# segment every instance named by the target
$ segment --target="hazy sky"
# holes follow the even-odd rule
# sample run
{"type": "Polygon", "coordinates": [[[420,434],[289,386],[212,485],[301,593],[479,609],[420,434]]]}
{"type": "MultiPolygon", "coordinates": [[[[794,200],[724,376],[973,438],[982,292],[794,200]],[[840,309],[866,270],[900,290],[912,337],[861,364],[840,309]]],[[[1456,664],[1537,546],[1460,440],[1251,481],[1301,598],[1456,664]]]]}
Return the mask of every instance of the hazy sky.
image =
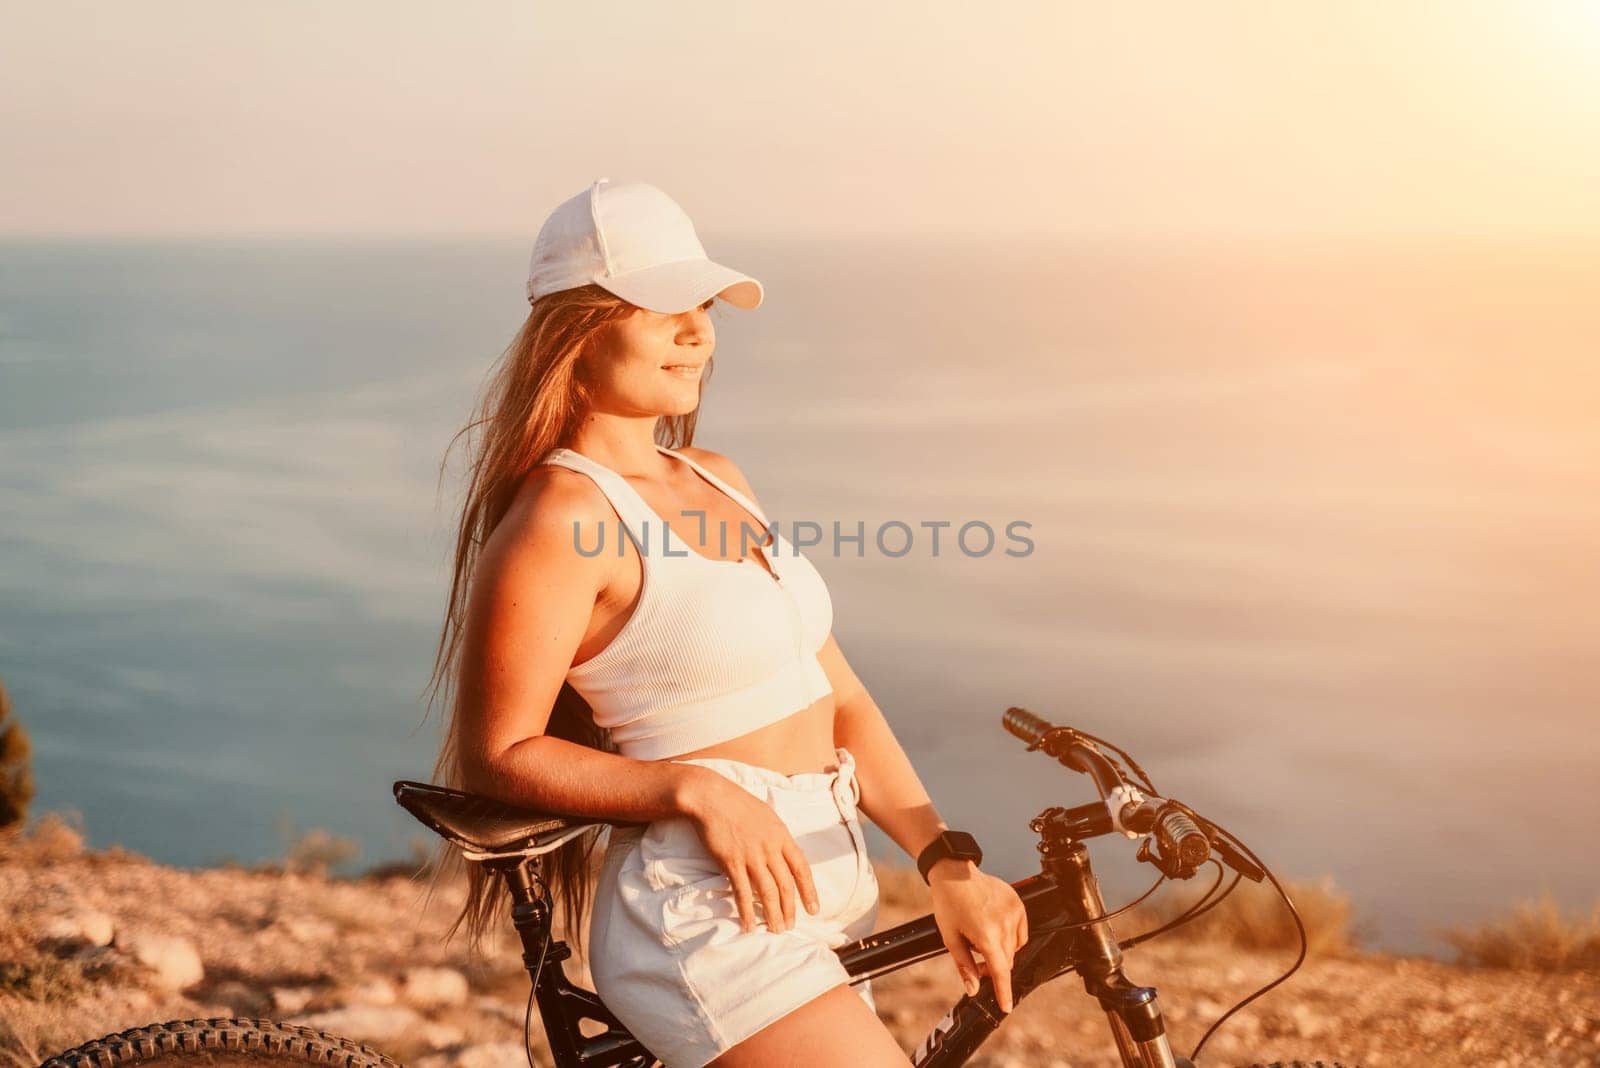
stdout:
{"type": "Polygon", "coordinates": [[[1600,232],[1600,0],[1141,3],[707,2],[635,3],[157,0],[128,3],[0,0],[0,234],[532,233],[551,207],[598,176],[652,181],[683,202],[705,234],[887,231],[1110,234],[1315,231],[1600,232]]]}

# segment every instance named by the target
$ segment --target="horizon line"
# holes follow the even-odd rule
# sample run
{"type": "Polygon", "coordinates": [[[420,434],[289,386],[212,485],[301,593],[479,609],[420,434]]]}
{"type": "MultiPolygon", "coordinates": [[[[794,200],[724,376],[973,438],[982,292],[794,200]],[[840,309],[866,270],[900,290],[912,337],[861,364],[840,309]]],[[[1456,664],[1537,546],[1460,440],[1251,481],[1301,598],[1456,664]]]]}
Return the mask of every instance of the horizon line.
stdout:
{"type": "MultiPolygon", "coordinates": [[[[1600,240],[1600,227],[1548,229],[1495,227],[1463,228],[1421,227],[1362,230],[1343,228],[1262,229],[1240,228],[1165,228],[1023,231],[993,230],[854,230],[825,233],[814,230],[705,231],[701,241],[708,245],[770,240],[804,242],[848,241],[857,243],[874,240],[896,242],[924,240],[1037,243],[1154,243],[1180,241],[1266,242],[1308,240],[1400,241],[1405,240],[1600,240]]],[[[178,230],[158,231],[0,230],[0,243],[29,244],[262,242],[437,243],[533,243],[536,232],[473,230],[295,230],[273,229],[231,230],[178,230]]]]}

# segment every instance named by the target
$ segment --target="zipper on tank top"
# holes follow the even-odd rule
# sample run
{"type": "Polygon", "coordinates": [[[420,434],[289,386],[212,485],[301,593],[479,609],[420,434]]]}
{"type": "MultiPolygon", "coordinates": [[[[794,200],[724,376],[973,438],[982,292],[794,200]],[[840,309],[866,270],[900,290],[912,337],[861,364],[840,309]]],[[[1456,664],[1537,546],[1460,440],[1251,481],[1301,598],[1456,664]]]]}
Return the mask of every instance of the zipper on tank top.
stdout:
{"type": "MultiPolygon", "coordinates": [[[[753,551],[760,552],[763,563],[756,565],[762,568],[769,578],[775,582],[780,589],[788,590],[772,562],[772,558],[767,551],[768,546],[756,546],[753,551]]],[[[754,559],[747,557],[741,557],[741,562],[755,563],[754,559]]],[[[771,548],[776,548],[776,536],[774,535],[771,548]]]]}
{"type": "MultiPolygon", "coordinates": [[[[742,556],[736,560],[714,559],[686,546],[685,551],[711,564],[721,566],[754,564],[785,593],[793,608],[795,608],[793,596],[773,565],[766,545],[756,545],[752,551],[761,553],[763,563],[759,563],[751,557],[742,556]]],[[[599,468],[618,480],[625,489],[646,513],[645,543],[648,547],[648,523],[653,518],[663,525],[663,550],[670,535],[670,524],[655,511],[637,490],[616,472],[574,450],[560,447],[555,450],[579,457],[581,461],[599,468]]],[[[714,487],[726,498],[743,508],[744,504],[732,495],[726,487],[713,480],[685,457],[672,454],[690,466],[703,480],[714,487]]],[[[726,528],[719,546],[726,550],[726,528]]],[[[777,534],[773,532],[771,548],[777,548],[777,534]]]]}

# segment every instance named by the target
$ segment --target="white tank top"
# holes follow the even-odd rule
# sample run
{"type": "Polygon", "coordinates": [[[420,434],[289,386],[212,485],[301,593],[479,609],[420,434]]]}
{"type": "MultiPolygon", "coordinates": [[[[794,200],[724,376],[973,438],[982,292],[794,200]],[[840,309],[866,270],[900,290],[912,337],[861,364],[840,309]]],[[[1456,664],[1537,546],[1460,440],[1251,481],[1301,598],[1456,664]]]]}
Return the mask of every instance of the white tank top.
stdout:
{"type": "MultiPolygon", "coordinates": [[[[751,551],[764,552],[776,579],[756,559],[718,560],[702,555],[669,531],[668,524],[620,474],[573,450],[557,447],[542,461],[586,473],[608,498],[642,559],[642,587],[632,613],[605,649],[570,668],[565,680],[591,705],[597,726],[607,729],[622,756],[649,760],[667,758],[732,739],[797,713],[833,690],[816,654],[832,630],[832,601],[821,575],[745,495],[690,458],[657,444],[658,451],[682,461],[749,512],[771,534],[772,542],[751,551]]],[[[753,523],[750,535],[727,529],[726,542],[734,551],[757,540],[753,523]]],[[[603,552],[619,553],[617,524],[606,523],[603,552]]]]}

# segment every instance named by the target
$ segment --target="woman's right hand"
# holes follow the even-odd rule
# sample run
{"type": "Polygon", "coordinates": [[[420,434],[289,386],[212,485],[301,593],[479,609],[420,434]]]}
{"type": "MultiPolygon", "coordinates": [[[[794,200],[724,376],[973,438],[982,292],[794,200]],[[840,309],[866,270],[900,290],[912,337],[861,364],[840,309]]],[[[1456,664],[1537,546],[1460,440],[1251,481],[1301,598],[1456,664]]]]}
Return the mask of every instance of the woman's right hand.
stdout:
{"type": "Polygon", "coordinates": [[[692,822],[708,853],[724,869],[732,885],[743,929],[751,932],[757,925],[754,903],[758,895],[770,930],[778,932],[793,928],[797,897],[813,915],[820,908],[809,862],[781,818],[773,809],[741,786],[712,770],[685,764],[689,777],[681,793],[683,815],[692,822]]]}

